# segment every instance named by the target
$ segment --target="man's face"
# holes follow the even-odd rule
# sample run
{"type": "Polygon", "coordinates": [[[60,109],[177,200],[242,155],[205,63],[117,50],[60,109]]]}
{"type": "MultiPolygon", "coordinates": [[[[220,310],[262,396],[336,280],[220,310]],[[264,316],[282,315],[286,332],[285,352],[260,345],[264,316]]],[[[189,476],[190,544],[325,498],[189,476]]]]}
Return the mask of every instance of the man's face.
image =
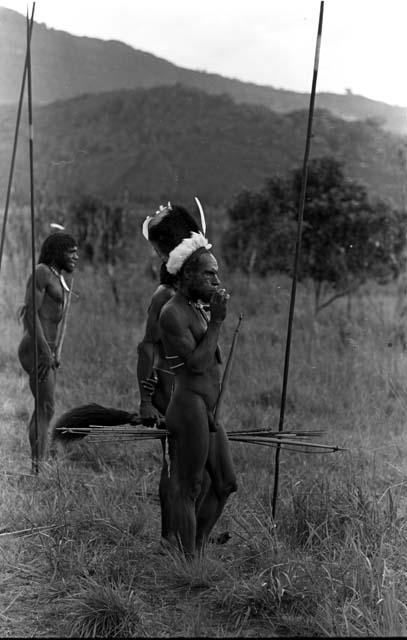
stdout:
{"type": "Polygon", "coordinates": [[[198,264],[195,270],[188,272],[188,287],[190,296],[194,300],[202,299],[202,302],[209,303],[213,294],[218,288],[220,284],[220,281],[218,277],[218,265],[214,256],[210,253],[205,253],[200,256],[198,264]]]}
{"type": "Polygon", "coordinates": [[[71,273],[74,271],[79,258],[78,247],[75,246],[70,249],[64,251],[60,266],[60,268],[69,273],[71,273]]]}

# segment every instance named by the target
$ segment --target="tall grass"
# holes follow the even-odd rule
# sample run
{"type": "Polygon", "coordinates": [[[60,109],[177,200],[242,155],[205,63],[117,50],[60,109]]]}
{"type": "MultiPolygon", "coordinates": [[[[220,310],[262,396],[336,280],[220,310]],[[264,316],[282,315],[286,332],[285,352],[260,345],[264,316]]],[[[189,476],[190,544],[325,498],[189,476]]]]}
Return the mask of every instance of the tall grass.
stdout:
{"type": "MultiPolygon", "coordinates": [[[[159,544],[160,518],[157,494],[160,466],[160,446],[157,442],[120,445],[76,443],[55,461],[47,464],[39,478],[29,477],[28,442],[25,425],[33,405],[25,377],[21,377],[15,351],[22,331],[15,318],[25,283],[16,254],[7,257],[0,298],[2,342],[0,346],[2,467],[0,482],[0,620],[3,635],[128,636],[267,636],[292,635],[325,636],[406,635],[406,536],[407,514],[405,436],[407,367],[404,355],[389,345],[394,299],[391,289],[368,289],[354,304],[351,318],[340,300],[314,320],[308,287],[299,285],[288,389],[286,428],[324,429],[323,441],[347,447],[346,453],[328,454],[282,453],[280,489],[276,523],[271,518],[274,452],[257,446],[231,443],[240,488],[228,503],[215,532],[232,531],[232,539],[224,546],[211,545],[190,564],[182,556],[163,550],[159,544]]],[[[146,307],[155,283],[146,277],[144,263],[148,250],[137,236],[134,240],[134,259],[115,270],[121,304],[117,307],[107,273],[83,266],[74,279],[78,298],[73,298],[57,390],[57,414],[78,404],[92,401],[129,410],[137,410],[136,348],[142,334],[146,307]]],[[[224,272],[223,282],[232,293],[229,313],[221,334],[221,347],[226,355],[240,311],[244,314],[231,380],[224,407],[225,428],[276,427],[278,422],[290,282],[285,276],[261,280],[224,272]]]]}

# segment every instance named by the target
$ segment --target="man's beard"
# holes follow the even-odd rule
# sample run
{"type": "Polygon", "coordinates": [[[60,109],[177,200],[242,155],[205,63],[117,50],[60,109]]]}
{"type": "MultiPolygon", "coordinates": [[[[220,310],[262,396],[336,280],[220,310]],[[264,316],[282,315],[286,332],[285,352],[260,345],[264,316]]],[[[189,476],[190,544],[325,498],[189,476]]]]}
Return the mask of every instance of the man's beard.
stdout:
{"type": "Polygon", "coordinates": [[[212,297],[213,293],[213,291],[209,291],[204,289],[192,288],[190,288],[189,293],[189,298],[195,302],[199,300],[205,303],[209,303],[212,297]]]}

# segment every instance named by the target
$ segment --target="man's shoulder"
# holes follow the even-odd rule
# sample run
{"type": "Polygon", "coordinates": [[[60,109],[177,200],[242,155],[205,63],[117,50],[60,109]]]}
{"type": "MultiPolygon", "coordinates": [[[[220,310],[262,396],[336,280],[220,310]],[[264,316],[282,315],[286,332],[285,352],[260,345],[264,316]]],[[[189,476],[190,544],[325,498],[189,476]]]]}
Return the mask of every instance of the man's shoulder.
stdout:
{"type": "Polygon", "coordinates": [[[151,307],[154,308],[161,307],[169,301],[175,294],[175,290],[165,285],[159,285],[155,291],[151,299],[151,307]]]}
{"type": "Polygon", "coordinates": [[[51,279],[52,278],[52,274],[49,268],[46,264],[42,263],[38,263],[40,264],[37,264],[35,269],[36,277],[39,283],[44,285],[48,283],[51,279]]]}
{"type": "Polygon", "coordinates": [[[51,273],[50,267],[44,263],[40,262],[42,263],[38,263],[35,268],[37,272],[43,272],[48,274],[51,273]]]}
{"type": "Polygon", "coordinates": [[[163,326],[170,326],[174,324],[183,324],[188,322],[187,315],[184,306],[177,296],[172,296],[163,306],[160,315],[160,324],[163,326]]]}
{"type": "Polygon", "coordinates": [[[171,297],[163,304],[161,312],[160,317],[171,317],[175,314],[179,314],[180,308],[180,306],[176,299],[175,301],[174,298],[175,297],[171,297]]]}

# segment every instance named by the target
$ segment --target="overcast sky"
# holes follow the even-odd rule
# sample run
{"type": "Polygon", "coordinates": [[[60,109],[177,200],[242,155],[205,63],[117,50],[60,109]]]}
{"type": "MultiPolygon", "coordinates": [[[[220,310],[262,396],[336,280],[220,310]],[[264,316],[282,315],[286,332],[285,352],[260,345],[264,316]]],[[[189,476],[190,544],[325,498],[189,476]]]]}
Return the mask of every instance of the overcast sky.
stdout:
{"type": "MultiPolygon", "coordinates": [[[[310,92],[320,0],[36,0],[35,21],[78,35],[120,40],[134,47],[164,58],[180,66],[213,72],[247,81],[300,91],[310,92]]],[[[317,90],[341,93],[348,89],[376,100],[407,106],[407,75],[405,71],[407,60],[407,0],[325,0],[323,29],[317,90]]],[[[20,0],[0,0],[0,4],[24,13],[32,3],[20,0]]]]}

